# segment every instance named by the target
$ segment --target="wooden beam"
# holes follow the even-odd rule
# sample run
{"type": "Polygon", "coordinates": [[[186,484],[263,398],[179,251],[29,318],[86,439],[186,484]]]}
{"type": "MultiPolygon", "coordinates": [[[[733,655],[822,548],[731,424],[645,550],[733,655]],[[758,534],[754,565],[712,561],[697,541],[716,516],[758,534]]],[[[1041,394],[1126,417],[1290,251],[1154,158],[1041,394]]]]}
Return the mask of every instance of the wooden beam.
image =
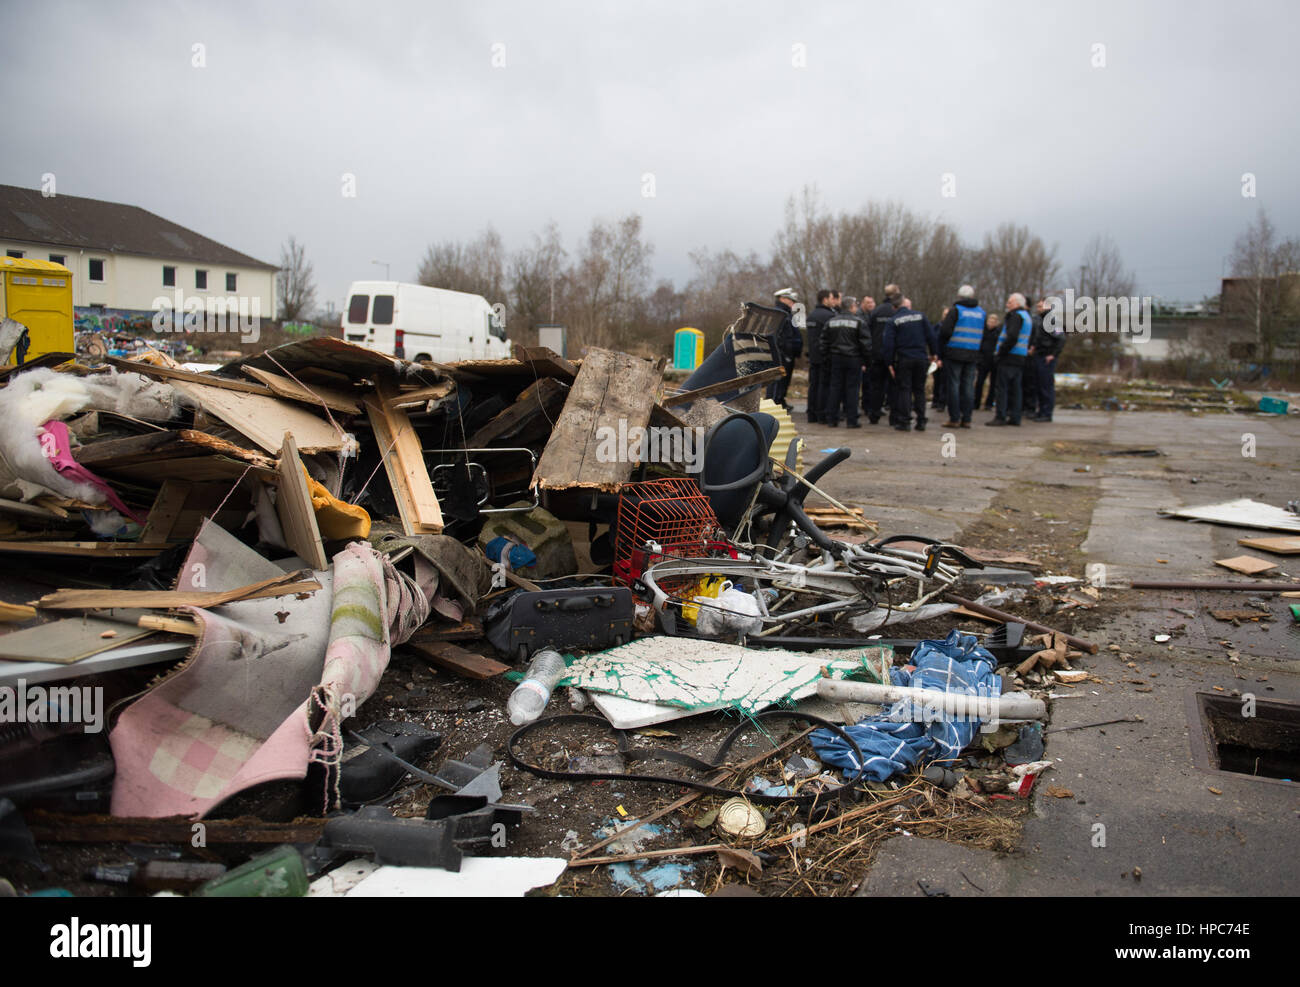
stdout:
{"type": "Polygon", "coordinates": [[[490,658],[473,653],[448,642],[415,642],[408,641],[407,645],[426,661],[463,677],[476,680],[485,680],[510,671],[510,666],[490,658]]]}
{"type": "Polygon", "coordinates": [[[258,818],[245,816],[232,819],[205,819],[199,824],[193,818],[181,816],[155,818],[62,814],[37,810],[25,814],[28,827],[37,841],[55,843],[171,843],[191,845],[196,825],[201,825],[206,842],[224,844],[255,843],[316,843],[323,834],[325,820],[320,818],[299,818],[287,823],[266,822],[258,818]]]}
{"type": "Polygon", "coordinates": [[[220,377],[213,374],[193,372],[108,356],[105,361],[120,371],[136,373],[152,378],[171,381],[186,382],[265,396],[270,396],[274,393],[266,386],[237,379],[220,377]]]}
{"type": "Polygon", "coordinates": [[[365,400],[366,409],[386,470],[406,535],[442,533],[443,525],[441,510],[424,462],[421,444],[406,412],[392,407],[391,403],[397,392],[391,382],[381,382],[365,400]]]}
{"type": "Polygon", "coordinates": [[[514,403],[478,429],[466,442],[466,448],[486,447],[503,438],[513,438],[526,431],[531,435],[536,434],[538,439],[548,435],[563,408],[569,388],[556,378],[543,377],[523,391],[514,403]]]}
{"type": "Polygon", "coordinates": [[[666,408],[682,404],[688,404],[700,399],[739,390],[771,381],[784,376],[784,369],[780,367],[773,367],[756,373],[709,385],[691,391],[683,392],[667,397],[660,404],[666,408]]]}
{"type": "Polygon", "coordinates": [[[39,609],[72,609],[169,608],[181,606],[210,607],[237,601],[306,593],[321,589],[321,584],[310,578],[311,573],[305,570],[282,575],[227,591],[102,590],[62,589],[32,602],[39,609]]]}

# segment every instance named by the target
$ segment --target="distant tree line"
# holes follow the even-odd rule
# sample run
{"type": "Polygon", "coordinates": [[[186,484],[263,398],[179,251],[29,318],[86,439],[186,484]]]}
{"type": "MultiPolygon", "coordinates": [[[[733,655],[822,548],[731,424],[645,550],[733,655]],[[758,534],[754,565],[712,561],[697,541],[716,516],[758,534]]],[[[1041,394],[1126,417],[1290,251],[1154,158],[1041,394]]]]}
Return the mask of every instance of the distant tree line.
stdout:
{"type": "MultiPolygon", "coordinates": [[[[790,198],[767,255],[700,248],[689,254],[693,272],[680,289],[670,279],[652,280],[653,245],[647,240],[639,214],[593,221],[585,236],[570,251],[554,221],[513,252],[491,225],[469,242],[451,240],[430,244],[418,266],[415,280],[422,284],[483,295],[490,303],[505,303],[512,338],[528,340],[539,324],[559,323],[569,327],[571,346],[594,345],[664,352],[671,333],[684,325],[700,328],[712,346],[748,300],[771,304],[773,290],[793,286],[810,309],[820,287],[880,298],[886,283],[898,283],[917,309],[937,321],[961,284],[970,283],[989,312],[1001,312],[1008,294],[1019,291],[1034,300],[1072,288],[1079,297],[1129,297],[1135,292],[1135,277],[1111,237],[1096,234],[1087,242],[1076,268],[1063,269],[1055,244],[1049,246],[1027,226],[1004,222],[977,243],[965,241],[953,225],[895,202],[870,202],[856,211],[831,212],[823,207],[814,188],[790,198]]],[[[1255,325],[1262,351],[1268,353],[1294,324],[1298,290],[1285,289],[1283,276],[1300,268],[1300,240],[1280,239],[1264,212],[1237,241],[1231,267],[1240,284],[1222,313],[1255,325]]],[[[282,255],[281,300],[285,317],[312,304],[314,285],[300,245],[290,238],[282,255]]],[[[1099,333],[1078,338],[1078,355],[1090,363],[1111,358],[1122,344],[1116,333],[1099,333]]]]}

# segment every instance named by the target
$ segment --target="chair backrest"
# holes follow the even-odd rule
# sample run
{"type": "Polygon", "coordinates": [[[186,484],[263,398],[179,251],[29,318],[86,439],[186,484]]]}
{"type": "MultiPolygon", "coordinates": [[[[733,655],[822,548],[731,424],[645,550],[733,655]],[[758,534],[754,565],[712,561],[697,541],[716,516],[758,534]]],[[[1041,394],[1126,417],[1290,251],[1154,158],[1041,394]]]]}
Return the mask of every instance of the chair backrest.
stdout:
{"type": "Polygon", "coordinates": [[[711,427],[705,437],[703,465],[698,481],[701,491],[708,497],[721,526],[729,534],[733,533],[753,499],[755,488],[770,475],[769,450],[779,430],[779,424],[773,416],[765,414],[733,413],[711,427]]]}

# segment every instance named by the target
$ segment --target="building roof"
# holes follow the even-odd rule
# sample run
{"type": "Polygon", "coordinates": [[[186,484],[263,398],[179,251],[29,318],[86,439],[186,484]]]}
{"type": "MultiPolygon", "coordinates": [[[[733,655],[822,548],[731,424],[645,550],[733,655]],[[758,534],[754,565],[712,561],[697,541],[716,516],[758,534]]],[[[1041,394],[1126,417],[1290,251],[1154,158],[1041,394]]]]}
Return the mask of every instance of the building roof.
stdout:
{"type": "Polygon", "coordinates": [[[46,197],[38,190],[0,184],[0,238],[115,253],[122,253],[219,265],[274,269],[278,266],[258,260],[136,206],[62,194],[46,197]]]}

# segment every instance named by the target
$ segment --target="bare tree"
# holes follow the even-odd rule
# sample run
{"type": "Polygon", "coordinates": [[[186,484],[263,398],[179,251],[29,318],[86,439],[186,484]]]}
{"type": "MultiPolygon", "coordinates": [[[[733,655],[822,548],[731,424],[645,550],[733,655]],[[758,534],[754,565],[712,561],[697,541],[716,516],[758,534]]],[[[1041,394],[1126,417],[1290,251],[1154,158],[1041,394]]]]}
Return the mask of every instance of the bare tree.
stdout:
{"type": "Polygon", "coordinates": [[[1236,240],[1231,260],[1233,280],[1226,286],[1221,300],[1223,315],[1251,326],[1254,332],[1258,358],[1269,363],[1285,331],[1292,328],[1300,315],[1300,245],[1296,238],[1279,240],[1274,226],[1262,207],[1253,222],[1236,240]]]}
{"type": "Polygon", "coordinates": [[[1074,286],[1077,295],[1095,298],[1131,296],[1135,289],[1135,275],[1125,267],[1119,248],[1109,236],[1094,235],[1085,246],[1075,280],[1074,286]]]}
{"type": "Polygon", "coordinates": [[[279,270],[277,274],[277,293],[279,297],[279,315],[282,320],[290,322],[297,321],[310,315],[315,306],[316,290],[312,265],[306,260],[304,246],[296,241],[295,236],[290,236],[287,242],[282,246],[279,270]]]}
{"type": "Polygon", "coordinates": [[[489,226],[474,240],[468,243],[447,241],[429,246],[418,268],[417,282],[424,285],[481,295],[494,304],[505,299],[505,255],[503,243],[499,234],[489,226]]]}
{"type": "Polygon", "coordinates": [[[1059,272],[1055,246],[1049,248],[1027,227],[1004,222],[993,232],[985,235],[983,244],[973,260],[974,275],[982,293],[992,305],[1002,304],[1011,293],[1019,292],[1033,299],[1041,298],[1053,284],[1059,272]]]}
{"type": "Polygon", "coordinates": [[[558,227],[552,220],[541,234],[535,234],[533,246],[514,252],[509,264],[510,306],[509,319],[514,326],[532,328],[539,324],[555,322],[558,312],[562,312],[568,289],[568,273],[565,266],[567,256],[558,227]]]}
{"type": "Polygon", "coordinates": [[[778,289],[795,286],[782,279],[782,274],[769,262],[763,262],[754,251],[743,257],[729,250],[711,252],[706,248],[700,248],[689,255],[695,270],[684,291],[682,325],[699,329],[706,334],[706,345],[711,347],[720,341],[722,332],[740,314],[744,302],[749,301],[767,305],[773,305],[773,293],[778,289]]]}
{"type": "Polygon", "coordinates": [[[638,320],[649,277],[653,246],[642,240],[642,221],[640,215],[632,214],[616,221],[594,220],[571,276],[571,320],[580,338],[589,345],[611,346],[625,343],[631,338],[633,325],[638,320]]]}

